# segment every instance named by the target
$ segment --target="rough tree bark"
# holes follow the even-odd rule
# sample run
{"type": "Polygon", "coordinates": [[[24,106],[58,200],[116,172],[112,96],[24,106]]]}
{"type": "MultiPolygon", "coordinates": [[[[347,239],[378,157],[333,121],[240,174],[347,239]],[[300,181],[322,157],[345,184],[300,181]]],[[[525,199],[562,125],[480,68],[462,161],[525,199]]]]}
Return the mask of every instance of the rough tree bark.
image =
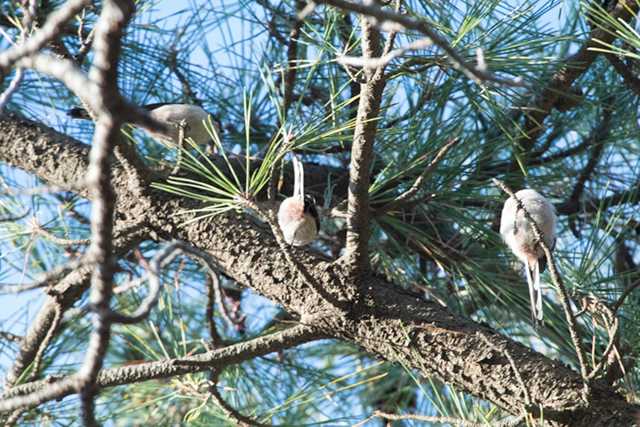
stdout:
{"type": "MultiPolygon", "coordinates": [[[[427,376],[434,375],[477,397],[485,399],[513,414],[520,415],[525,407],[534,413],[542,409],[545,419],[562,425],[583,426],[630,426],[640,408],[628,402],[612,388],[595,382],[588,404],[581,401],[582,381],[578,373],[480,324],[458,317],[439,305],[402,292],[399,288],[379,277],[368,275],[364,303],[344,314],[322,299],[307,285],[300,280],[281,255],[272,236],[242,215],[227,214],[181,227],[185,218],[174,215],[192,203],[146,187],[142,195],[132,193],[126,172],[113,160],[113,184],[117,194],[117,216],[120,221],[128,219],[144,226],[146,238],[157,241],[181,239],[211,255],[225,273],[243,285],[279,304],[311,326],[318,336],[331,337],[352,342],[372,354],[390,361],[399,362],[427,376]],[[515,379],[521,375],[525,388],[515,379]],[[516,375],[509,358],[515,361],[516,375]]],[[[87,166],[88,147],[44,126],[15,116],[0,119],[0,161],[33,174],[48,183],[74,189],[87,166]]],[[[342,264],[329,262],[302,250],[295,250],[297,256],[319,284],[337,301],[349,303],[358,284],[342,264]]]]}

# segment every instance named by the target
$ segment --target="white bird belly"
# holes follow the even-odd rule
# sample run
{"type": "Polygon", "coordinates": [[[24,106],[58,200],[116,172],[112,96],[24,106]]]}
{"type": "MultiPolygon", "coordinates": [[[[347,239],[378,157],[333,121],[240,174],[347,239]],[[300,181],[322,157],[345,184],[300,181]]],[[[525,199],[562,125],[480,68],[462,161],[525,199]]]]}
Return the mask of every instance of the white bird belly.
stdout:
{"type": "Polygon", "coordinates": [[[309,215],[305,215],[303,219],[291,222],[281,227],[285,241],[294,246],[304,246],[312,242],[317,237],[318,229],[317,231],[315,220],[309,215]]]}

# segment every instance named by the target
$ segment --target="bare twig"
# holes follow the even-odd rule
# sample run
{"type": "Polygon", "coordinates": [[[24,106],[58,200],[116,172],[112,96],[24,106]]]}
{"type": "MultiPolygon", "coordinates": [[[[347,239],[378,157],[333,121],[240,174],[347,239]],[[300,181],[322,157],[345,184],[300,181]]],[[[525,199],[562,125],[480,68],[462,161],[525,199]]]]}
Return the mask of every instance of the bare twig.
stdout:
{"type": "Polygon", "coordinates": [[[210,272],[215,301],[219,309],[223,319],[231,326],[240,325],[243,321],[243,319],[236,319],[230,314],[226,304],[224,300],[224,295],[219,278],[217,272],[210,272]]]}
{"type": "Polygon", "coordinates": [[[211,342],[211,345],[214,349],[222,346],[222,339],[219,334],[216,326],[214,309],[216,302],[216,298],[214,286],[214,281],[213,277],[218,277],[210,274],[207,277],[207,304],[205,312],[207,324],[208,324],[211,342]]]}
{"type": "Polygon", "coordinates": [[[17,68],[13,77],[10,83],[6,89],[0,95],[0,111],[4,110],[7,103],[8,103],[12,96],[18,89],[24,77],[24,70],[21,68],[17,68]]]}
{"type": "Polygon", "coordinates": [[[4,426],[7,427],[11,427],[15,425],[20,419],[25,410],[19,409],[10,414],[4,421],[4,426]]]}
{"type": "Polygon", "coordinates": [[[183,152],[185,149],[184,147],[185,129],[187,125],[186,120],[183,120],[178,123],[174,124],[177,128],[178,132],[178,137],[176,147],[176,163],[174,167],[170,173],[172,175],[176,175],[180,170],[183,158],[183,152]]]}
{"type": "Polygon", "coordinates": [[[178,79],[181,84],[183,90],[184,98],[190,103],[203,107],[202,101],[198,98],[196,94],[193,90],[189,81],[182,71],[180,69],[178,65],[178,50],[176,46],[173,46],[170,51],[168,57],[168,66],[178,79]]]}
{"type": "Polygon", "coordinates": [[[624,301],[633,291],[639,287],[640,287],[640,280],[637,280],[637,281],[627,287],[617,300],[612,307],[612,311],[614,315],[618,313],[617,312],[620,308],[624,302],[624,301]]]}
{"type": "Polygon", "coordinates": [[[172,242],[159,251],[154,257],[150,263],[147,273],[149,282],[149,290],[147,295],[132,315],[121,314],[111,310],[106,315],[110,322],[124,324],[130,324],[137,323],[145,319],[156,305],[159,298],[161,286],[161,280],[160,276],[162,267],[168,264],[179,254],[181,250],[178,242],[172,242]]]}
{"type": "MultiPolygon", "coordinates": [[[[28,0],[28,7],[24,8],[20,38],[19,43],[22,44],[25,42],[27,35],[30,31],[35,19],[37,11],[37,0],[28,0]]],[[[14,76],[9,85],[0,95],[0,112],[2,112],[14,93],[16,92],[24,77],[24,70],[18,67],[15,72],[14,76]]]]}
{"type": "Polygon", "coordinates": [[[386,66],[394,59],[401,56],[409,51],[425,49],[433,44],[429,38],[422,38],[402,47],[394,49],[380,57],[367,59],[366,58],[350,56],[337,56],[336,61],[341,65],[374,69],[386,66]]]}
{"type": "MultiPolygon", "coordinates": [[[[287,49],[287,64],[286,73],[283,80],[283,89],[282,112],[283,124],[286,123],[287,114],[293,99],[293,92],[295,84],[297,72],[297,67],[296,63],[298,54],[298,39],[303,21],[300,19],[295,19],[291,30],[289,34],[287,49]]],[[[299,11],[304,3],[300,0],[296,0],[296,7],[299,11]]]]}
{"type": "Polygon", "coordinates": [[[31,283],[23,284],[0,284],[0,294],[12,294],[49,286],[53,281],[58,279],[65,274],[87,263],[86,258],[83,257],[75,259],[64,265],[54,267],[54,268],[40,275],[38,279],[31,283]]]}
{"type": "Polygon", "coordinates": [[[571,338],[578,360],[581,375],[584,381],[585,391],[585,399],[589,389],[588,378],[589,377],[583,348],[580,341],[577,322],[571,304],[571,300],[568,292],[559,274],[552,254],[550,249],[546,244],[543,238],[543,234],[539,227],[520,199],[502,182],[494,178],[491,181],[516,201],[518,210],[522,210],[528,222],[531,224],[533,232],[538,244],[544,251],[547,262],[553,283],[559,291],[560,298],[568,325],[571,338]]]}
{"type": "Polygon", "coordinates": [[[79,64],[83,63],[86,56],[90,50],[92,46],[95,33],[95,28],[91,30],[85,38],[84,26],[85,20],[85,10],[83,10],[81,20],[80,18],[78,27],[77,34],[80,46],[77,52],[74,56],[74,60],[79,64]]]}
{"type": "MultiPolygon", "coordinates": [[[[595,330],[595,324],[599,324],[607,331],[608,337],[608,343],[600,359],[597,363],[594,360],[592,369],[588,376],[590,381],[596,378],[600,371],[609,364],[609,356],[614,349],[618,341],[619,321],[612,310],[608,306],[592,295],[583,298],[584,310],[590,313],[594,322],[594,330],[593,341],[596,337],[595,330]],[[596,316],[601,318],[603,322],[598,322],[596,316]]],[[[592,352],[595,353],[595,344],[592,352]]],[[[595,359],[595,355],[592,357],[595,359]]]]}
{"type": "Polygon", "coordinates": [[[20,343],[23,339],[23,337],[9,332],[4,331],[0,331],[0,339],[3,340],[12,342],[16,343],[20,343]]]}
{"type": "Polygon", "coordinates": [[[86,255],[97,264],[91,279],[90,301],[96,312],[93,318],[93,328],[84,360],[77,377],[75,386],[80,394],[82,406],[82,417],[85,425],[91,427],[96,426],[94,397],[97,391],[96,382],[98,373],[102,366],[110,337],[111,322],[108,316],[114,275],[113,245],[113,217],[115,202],[115,196],[111,181],[110,157],[120,137],[120,127],[123,122],[119,108],[117,79],[118,67],[123,31],[135,9],[134,1],[126,0],[108,0],[103,3],[103,8],[95,28],[95,38],[94,42],[95,54],[93,64],[89,72],[89,79],[92,83],[93,92],[97,97],[95,110],[98,119],[90,152],[86,177],[87,187],[92,201],[91,218],[91,243],[86,255]]]}
{"type": "Polygon", "coordinates": [[[174,259],[178,255],[183,252],[196,258],[209,270],[208,273],[212,282],[210,286],[213,293],[211,297],[217,303],[224,318],[229,324],[234,325],[239,323],[231,317],[225,304],[216,271],[217,267],[215,261],[206,253],[190,246],[184,242],[176,241],[172,241],[157,253],[151,261],[147,269],[147,276],[134,281],[129,285],[122,285],[127,289],[137,285],[148,278],[150,284],[148,294],[133,314],[126,315],[111,311],[108,316],[111,321],[115,323],[128,324],[138,323],[148,316],[157,303],[161,287],[160,270],[174,259]]]}
{"type": "MultiPolygon", "coordinates": [[[[217,271],[219,268],[213,258],[205,252],[189,245],[185,242],[174,240],[168,244],[154,256],[147,270],[147,276],[150,283],[148,294],[133,315],[124,315],[111,311],[109,315],[111,321],[116,323],[131,324],[139,322],[148,316],[150,312],[157,303],[161,287],[160,276],[160,272],[161,268],[169,263],[179,254],[183,252],[195,258],[208,270],[208,274],[211,280],[210,286],[212,294],[210,298],[218,304],[221,313],[224,319],[231,325],[235,325],[239,323],[230,315],[224,302],[221,287],[217,275],[217,271]]],[[[146,279],[142,278],[135,281],[136,285],[146,279]]],[[[212,328],[212,334],[218,338],[217,333],[212,328]]],[[[130,287],[125,285],[126,289],[130,287]]]]}
{"type": "Polygon", "coordinates": [[[54,318],[45,337],[42,341],[34,359],[32,366],[31,371],[25,382],[31,381],[37,377],[40,367],[44,353],[46,350],[62,320],[62,308],[59,303],[56,307],[54,318]]]}
{"type": "Polygon", "coordinates": [[[31,232],[34,234],[39,235],[52,242],[58,245],[66,246],[81,245],[86,245],[90,244],[90,239],[66,239],[58,237],[54,235],[50,232],[43,228],[37,221],[35,217],[34,217],[31,223],[31,232]]]}
{"type": "Polygon", "coordinates": [[[214,401],[225,413],[228,417],[236,422],[239,427],[248,427],[252,426],[259,427],[270,427],[271,425],[258,422],[253,419],[243,415],[240,413],[227,402],[224,399],[217,389],[217,384],[220,370],[216,370],[212,378],[213,383],[209,390],[211,396],[214,401]]]}
{"type": "MultiPolygon", "coordinates": [[[[391,29],[385,42],[381,52],[381,57],[385,57],[389,55],[393,50],[398,32],[398,28],[394,29],[391,29]]],[[[373,77],[375,79],[382,78],[387,79],[387,76],[384,75],[387,64],[379,64],[378,66],[373,77]]],[[[399,14],[402,3],[402,0],[394,0],[394,12],[399,14]]]]}

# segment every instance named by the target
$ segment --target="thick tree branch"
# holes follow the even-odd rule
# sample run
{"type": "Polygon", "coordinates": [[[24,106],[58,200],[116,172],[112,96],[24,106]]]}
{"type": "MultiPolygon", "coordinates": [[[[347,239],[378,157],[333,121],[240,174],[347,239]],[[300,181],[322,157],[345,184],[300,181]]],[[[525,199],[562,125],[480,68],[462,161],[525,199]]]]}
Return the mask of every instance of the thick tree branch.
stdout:
{"type": "MultiPolygon", "coordinates": [[[[369,225],[369,199],[370,171],[373,158],[373,147],[378,125],[378,119],[382,97],[386,81],[384,74],[384,68],[371,70],[365,70],[366,81],[360,85],[360,95],[352,145],[350,165],[350,179],[348,195],[347,233],[345,258],[350,266],[356,270],[356,276],[367,271],[369,267],[368,239],[370,234],[369,225]]],[[[363,58],[368,59],[379,56],[382,50],[380,33],[366,17],[362,17],[361,22],[363,38],[362,43],[363,58]]]]}
{"type": "MultiPolygon", "coordinates": [[[[358,317],[354,318],[333,311],[334,315],[312,323],[325,334],[349,341],[376,355],[412,368],[426,376],[435,375],[469,393],[492,402],[513,414],[520,415],[525,400],[520,383],[514,380],[512,365],[502,352],[507,350],[517,365],[533,406],[544,409],[544,419],[579,426],[631,425],[637,407],[629,403],[613,389],[600,383],[594,383],[589,404],[581,404],[582,379],[576,372],[481,325],[455,316],[440,306],[406,294],[379,277],[367,276],[368,295],[358,317]],[[499,352],[488,347],[483,337],[490,340],[499,352]]],[[[124,199],[130,198],[146,207],[137,215],[151,225],[153,238],[157,240],[181,239],[205,251],[215,258],[223,273],[304,318],[319,312],[332,312],[332,307],[322,300],[293,272],[281,255],[273,238],[244,217],[233,214],[221,215],[212,220],[195,221],[186,226],[180,226],[188,217],[173,214],[194,204],[160,192],[150,192],[142,198],[127,195],[125,182],[120,182],[116,172],[113,181],[120,195],[119,206],[126,206],[124,199]]],[[[26,153],[33,151],[33,146],[43,145],[40,155],[40,166],[5,151],[0,143],[0,159],[18,166],[25,165],[31,172],[44,179],[50,177],[60,180],[59,175],[50,171],[51,155],[68,162],[60,165],[60,170],[76,170],[81,176],[87,160],[80,160],[75,144],[52,144],[52,149],[35,135],[31,140],[20,139],[26,153]]],[[[340,264],[331,264],[304,251],[293,249],[297,258],[328,292],[338,296],[357,285],[349,271],[340,264]]]]}

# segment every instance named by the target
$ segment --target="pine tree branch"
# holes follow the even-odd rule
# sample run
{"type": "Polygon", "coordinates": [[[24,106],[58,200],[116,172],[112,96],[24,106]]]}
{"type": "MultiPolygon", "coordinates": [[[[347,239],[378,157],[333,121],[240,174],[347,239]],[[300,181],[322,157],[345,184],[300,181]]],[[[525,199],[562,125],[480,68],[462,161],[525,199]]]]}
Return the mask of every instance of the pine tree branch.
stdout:
{"type": "Polygon", "coordinates": [[[8,370],[5,379],[5,390],[9,389],[14,386],[24,371],[34,360],[55,320],[57,310],[66,311],[80,298],[89,285],[90,267],[84,267],[71,272],[53,287],[54,295],[48,296],[30,326],[20,345],[19,350],[12,365],[8,370]]]}
{"type": "MultiPolygon", "coordinates": [[[[491,402],[515,415],[519,415],[523,404],[521,386],[513,377],[511,364],[477,335],[481,331],[499,349],[505,348],[512,357],[529,392],[532,406],[543,409],[545,419],[581,426],[611,425],[611,419],[623,426],[631,424],[637,407],[627,402],[613,389],[598,382],[593,383],[594,392],[588,405],[580,407],[583,383],[580,375],[563,365],[496,333],[484,326],[458,317],[439,305],[400,292],[395,285],[375,276],[368,276],[367,280],[368,294],[359,316],[354,318],[337,313],[313,323],[328,335],[359,345],[363,350],[414,369],[421,375],[438,377],[473,395],[491,402]]],[[[304,318],[318,312],[331,312],[331,307],[300,281],[280,252],[272,236],[242,216],[234,213],[221,214],[212,221],[195,221],[186,226],[180,225],[190,217],[177,218],[170,214],[194,206],[190,202],[162,193],[150,192],[141,197],[127,192],[127,183],[114,169],[114,183],[119,194],[118,210],[149,225],[155,240],[181,239],[204,251],[216,260],[221,272],[281,306],[289,312],[304,318]]],[[[32,124],[24,129],[35,137],[26,139],[20,131],[9,134],[11,150],[0,144],[0,160],[24,169],[46,181],[62,186],[74,181],[86,171],[86,146],[81,150],[69,139],[48,140],[40,135],[51,135],[46,128],[32,124]],[[37,163],[32,159],[33,147],[38,147],[37,163]],[[28,154],[16,156],[15,151],[28,154]]],[[[336,263],[328,263],[306,251],[295,251],[296,257],[327,291],[338,295],[357,285],[349,270],[336,263]]],[[[0,129],[8,124],[0,120],[0,129]]]]}
{"type": "MultiPolygon", "coordinates": [[[[303,343],[323,338],[323,334],[314,327],[308,325],[300,324],[280,332],[264,336],[201,354],[178,359],[169,359],[101,370],[96,379],[96,387],[103,388],[152,380],[172,377],[222,368],[274,352],[296,346],[303,343]]],[[[5,391],[0,402],[0,413],[22,408],[28,408],[44,402],[65,397],[75,392],[77,375],[62,377],[51,377],[47,379],[19,385],[5,391]]]]}

